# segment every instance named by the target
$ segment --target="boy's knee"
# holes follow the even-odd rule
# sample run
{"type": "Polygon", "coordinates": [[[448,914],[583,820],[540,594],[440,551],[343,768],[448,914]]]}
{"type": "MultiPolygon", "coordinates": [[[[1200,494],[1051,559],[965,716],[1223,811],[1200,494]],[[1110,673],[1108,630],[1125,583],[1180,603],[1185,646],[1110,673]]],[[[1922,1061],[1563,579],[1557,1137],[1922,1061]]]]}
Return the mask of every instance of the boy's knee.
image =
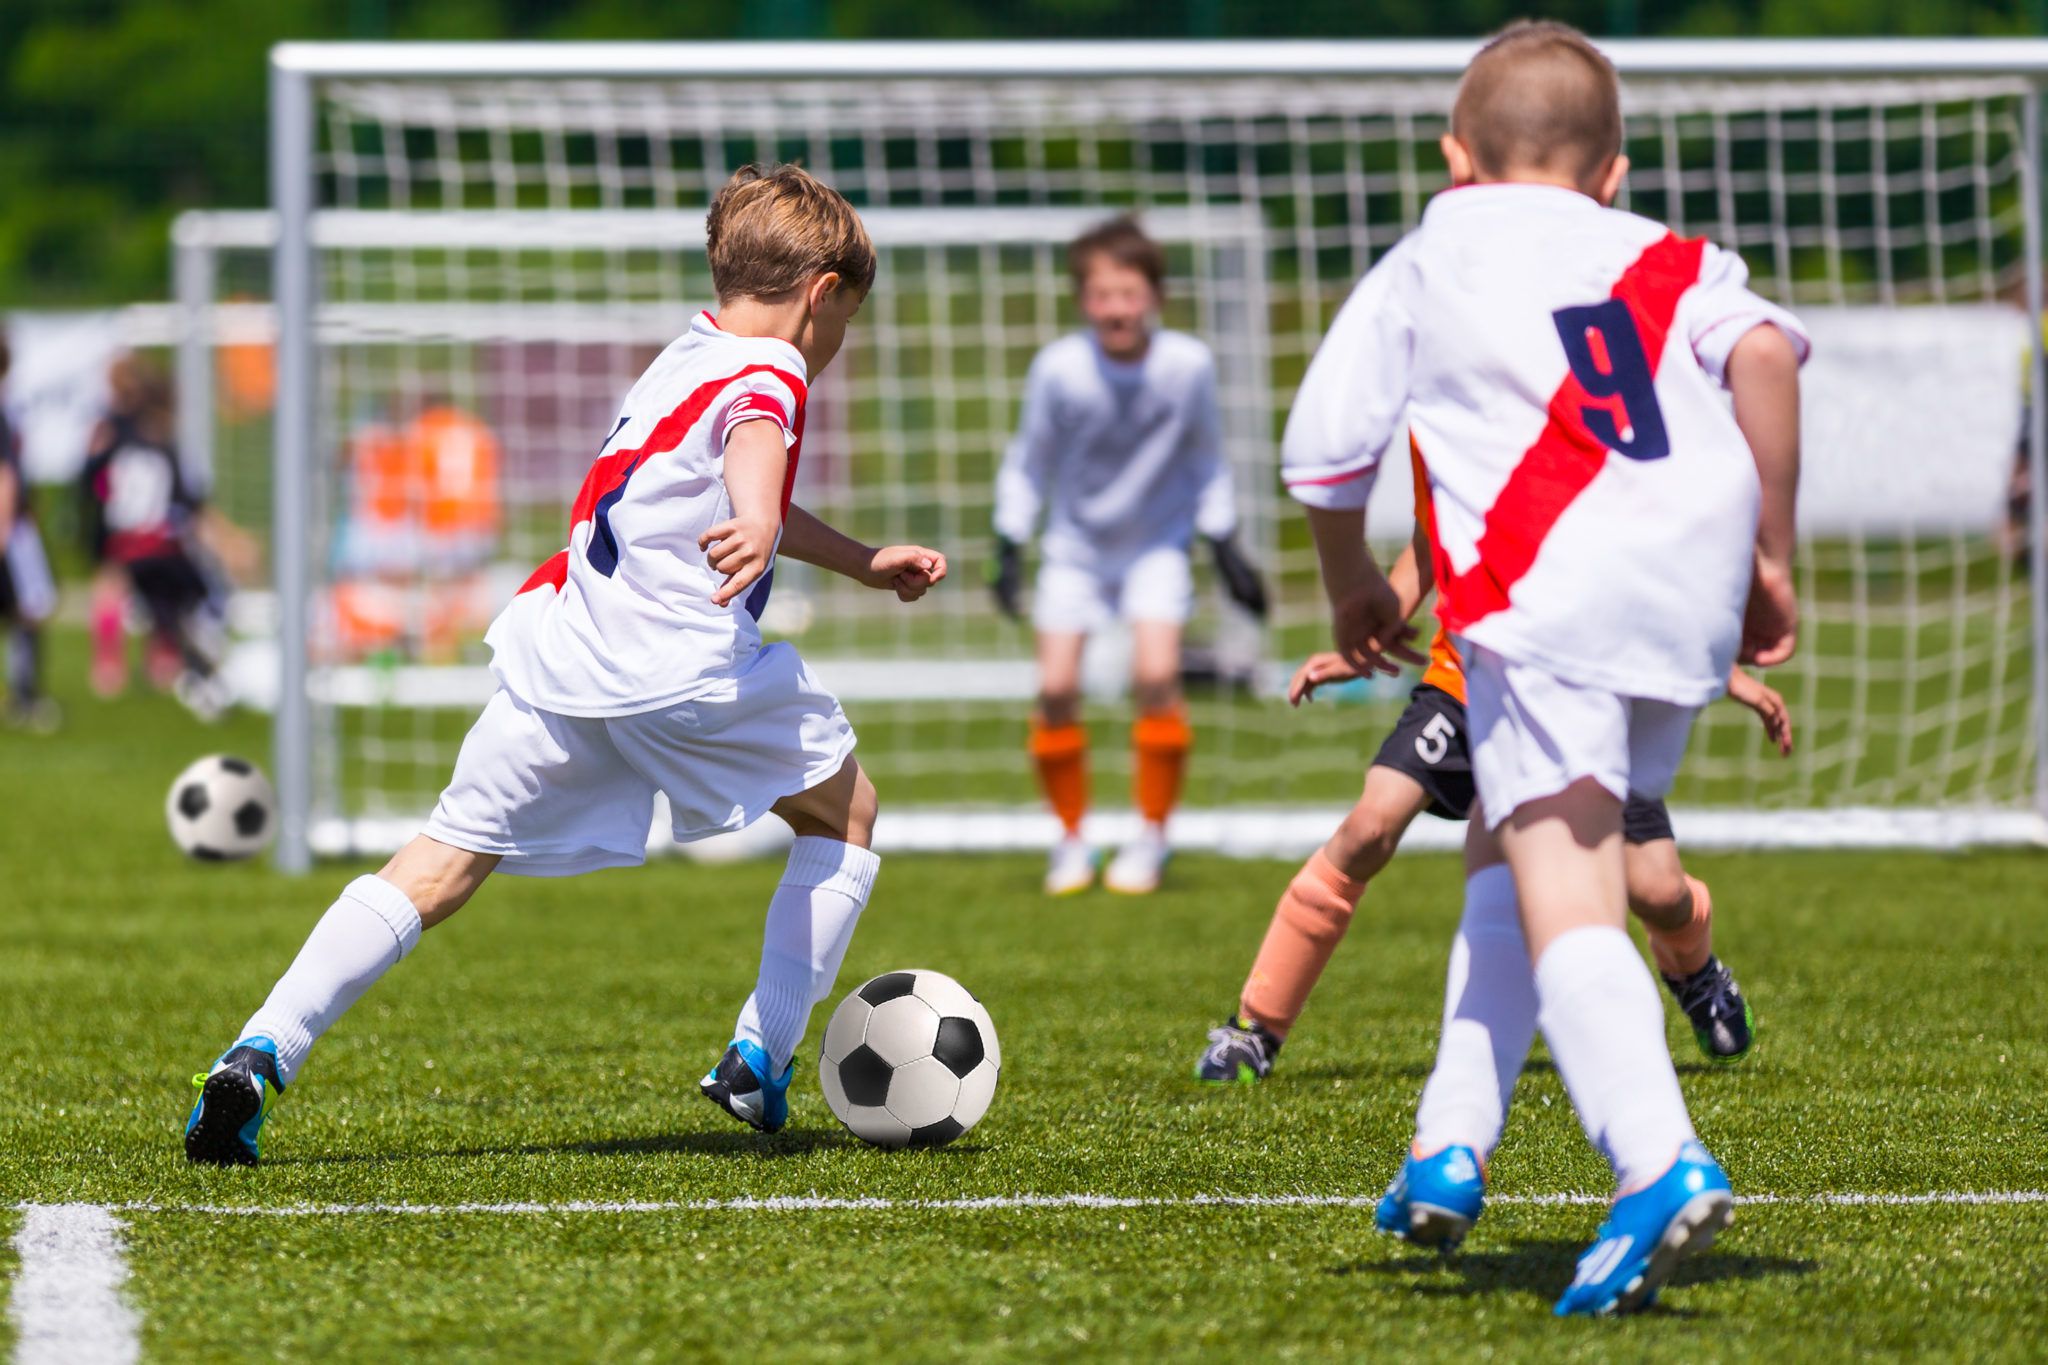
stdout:
{"type": "Polygon", "coordinates": [[[1359,880],[1368,880],[1390,862],[1399,842],[1403,830],[1383,812],[1366,805],[1355,806],[1340,825],[1329,850],[1330,859],[1349,876],[1359,880]]]}

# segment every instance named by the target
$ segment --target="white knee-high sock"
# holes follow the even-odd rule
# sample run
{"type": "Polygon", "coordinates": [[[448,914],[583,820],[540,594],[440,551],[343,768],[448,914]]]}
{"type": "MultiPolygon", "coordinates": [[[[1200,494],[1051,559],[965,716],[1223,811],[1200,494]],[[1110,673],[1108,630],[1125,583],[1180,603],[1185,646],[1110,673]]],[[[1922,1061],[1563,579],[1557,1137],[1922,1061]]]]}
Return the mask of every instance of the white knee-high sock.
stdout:
{"type": "Polygon", "coordinates": [[[1553,1059],[1590,1141],[1609,1159],[1623,1193],[1654,1180],[1667,1169],[1682,1145],[1695,1137],[1666,1043],[1662,1006],[1648,971],[1624,929],[1591,925],[1565,933],[1548,946],[1535,969],[1541,1025],[1553,1059]]]}
{"type": "Polygon", "coordinates": [[[758,984],[740,1013],[734,1036],[757,1043],[766,1051],[778,1076],[789,1065],[815,1005],[829,997],[858,919],[870,895],[881,860],[872,852],[829,837],[806,836],[795,839],[783,877],[768,906],[758,984]]]}
{"type": "Polygon", "coordinates": [[[265,1035],[277,1045],[279,1076],[289,1086],[313,1043],[375,981],[415,947],[423,928],[417,911],[405,893],[379,877],[365,875],[351,882],[314,928],[295,960],[239,1036],[265,1035]]]}
{"type": "Polygon", "coordinates": [[[1486,1160],[1500,1140],[1511,1095],[1533,1040],[1537,1018],[1537,1002],[1512,875],[1506,865],[1494,865],[1475,873],[1467,880],[1465,908],[1453,946],[1447,978],[1444,1017],[1437,1058],[1418,1107],[1416,1149],[1426,1155],[1450,1145],[1471,1146],[1486,1160]]]}

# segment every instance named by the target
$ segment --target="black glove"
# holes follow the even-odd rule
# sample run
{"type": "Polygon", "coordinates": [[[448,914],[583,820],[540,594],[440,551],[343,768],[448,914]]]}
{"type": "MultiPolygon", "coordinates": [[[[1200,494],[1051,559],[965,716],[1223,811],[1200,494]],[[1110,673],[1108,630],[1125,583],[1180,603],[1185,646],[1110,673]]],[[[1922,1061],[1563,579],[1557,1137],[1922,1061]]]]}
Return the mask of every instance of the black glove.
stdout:
{"type": "Polygon", "coordinates": [[[1219,576],[1228,595],[1253,616],[1263,620],[1268,612],[1267,594],[1259,573],[1229,537],[1211,537],[1210,542],[1219,576]]]}
{"type": "Polygon", "coordinates": [[[1021,619],[1020,595],[1022,584],[1021,550],[1018,543],[998,536],[996,543],[996,556],[989,573],[989,586],[999,607],[1004,614],[1013,619],[1021,619]]]}

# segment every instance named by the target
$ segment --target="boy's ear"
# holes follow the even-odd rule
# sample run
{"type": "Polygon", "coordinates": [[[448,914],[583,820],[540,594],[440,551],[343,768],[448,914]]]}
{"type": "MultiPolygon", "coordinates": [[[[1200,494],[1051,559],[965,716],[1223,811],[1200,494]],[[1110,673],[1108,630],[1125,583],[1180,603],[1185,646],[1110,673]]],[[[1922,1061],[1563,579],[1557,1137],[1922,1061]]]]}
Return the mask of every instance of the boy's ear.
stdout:
{"type": "Polygon", "coordinates": [[[1601,179],[1595,198],[1603,205],[1611,206],[1618,194],[1630,165],[1629,158],[1624,154],[1617,154],[1609,165],[1601,179]]]}
{"type": "Polygon", "coordinates": [[[825,298],[833,294],[842,286],[842,276],[837,271],[826,271],[813,278],[806,291],[806,302],[809,309],[815,312],[821,305],[825,298]]]}
{"type": "Polygon", "coordinates": [[[1440,137],[1439,146],[1448,167],[1453,188],[1475,183],[1478,177],[1475,160],[1466,145],[1454,135],[1447,132],[1440,137]]]}

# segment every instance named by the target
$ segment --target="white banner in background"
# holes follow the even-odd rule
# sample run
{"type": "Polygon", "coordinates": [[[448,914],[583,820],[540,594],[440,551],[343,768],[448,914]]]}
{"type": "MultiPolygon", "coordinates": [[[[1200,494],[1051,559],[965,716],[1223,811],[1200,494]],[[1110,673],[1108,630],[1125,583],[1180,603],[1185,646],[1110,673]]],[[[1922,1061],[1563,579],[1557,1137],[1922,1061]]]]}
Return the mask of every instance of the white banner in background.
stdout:
{"type": "MultiPolygon", "coordinates": [[[[1975,305],[1954,307],[1810,308],[1797,310],[1813,341],[1813,354],[1802,372],[1802,471],[1799,520],[1802,533],[1818,536],[1932,534],[1985,531],[2001,522],[2020,434],[2028,324],[2025,314],[2009,307],[1975,305]]],[[[1412,487],[1404,439],[1382,466],[1369,511],[1370,533],[1376,538],[1405,538],[1412,526],[1412,487]]]]}
{"type": "Polygon", "coordinates": [[[104,414],[108,399],[108,372],[113,362],[131,343],[120,311],[96,312],[18,312],[5,315],[4,322],[13,363],[5,384],[8,407],[20,427],[24,471],[31,482],[64,482],[75,477],[83,463],[92,428],[104,414]]]}

